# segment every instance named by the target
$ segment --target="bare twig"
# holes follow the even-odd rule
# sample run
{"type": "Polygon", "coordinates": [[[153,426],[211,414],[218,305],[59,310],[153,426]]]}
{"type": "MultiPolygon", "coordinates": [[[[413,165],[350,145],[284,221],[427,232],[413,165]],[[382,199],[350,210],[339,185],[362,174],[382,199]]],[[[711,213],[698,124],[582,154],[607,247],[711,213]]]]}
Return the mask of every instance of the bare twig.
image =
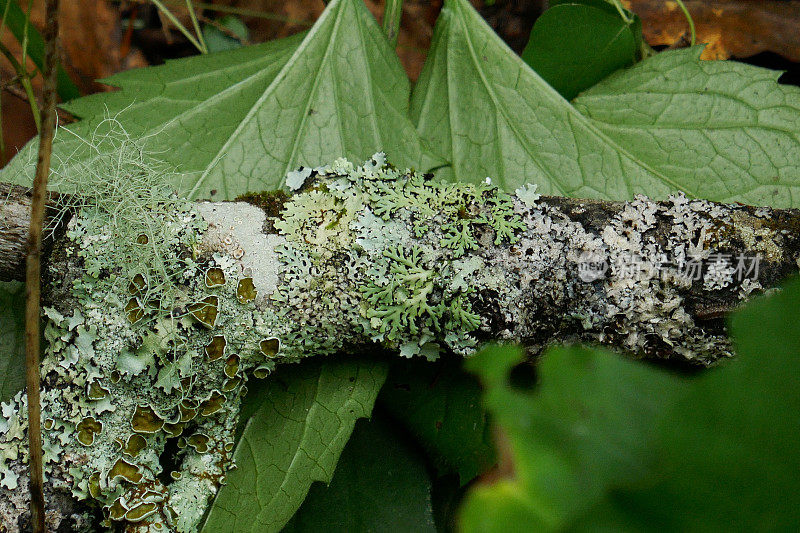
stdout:
{"type": "Polygon", "coordinates": [[[42,456],[42,442],[40,418],[40,388],[39,365],[41,267],[43,219],[47,195],[47,186],[53,139],[56,123],[56,101],[59,0],[45,0],[45,26],[43,34],[45,45],[43,122],[40,132],[40,143],[32,197],[26,267],[26,308],[25,313],[26,377],[29,425],[28,429],[32,528],[36,533],[45,531],[42,456]]]}
{"type": "Polygon", "coordinates": [[[4,55],[14,69],[17,75],[17,79],[24,89],[26,94],[25,100],[28,100],[37,130],[41,131],[41,117],[39,108],[34,97],[30,74],[26,71],[23,63],[19,62],[5,45],[0,42],[0,54],[4,55]]]}
{"type": "MultiPolygon", "coordinates": [[[[2,123],[3,125],[2,116],[2,92],[0,89],[0,164],[5,158],[5,145],[4,136],[2,130],[2,123]]],[[[2,17],[0,20],[0,33],[1,35],[5,26],[10,6],[10,2],[6,2],[2,17]]]]}

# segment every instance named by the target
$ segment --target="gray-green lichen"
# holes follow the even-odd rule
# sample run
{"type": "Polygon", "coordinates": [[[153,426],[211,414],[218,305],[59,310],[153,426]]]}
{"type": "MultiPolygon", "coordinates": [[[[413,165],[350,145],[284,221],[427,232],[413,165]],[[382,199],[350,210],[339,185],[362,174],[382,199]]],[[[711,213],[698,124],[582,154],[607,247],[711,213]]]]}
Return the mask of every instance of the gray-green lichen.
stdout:
{"type": "MultiPolygon", "coordinates": [[[[82,200],[56,255],[63,260],[52,265],[53,291],[66,299],[45,309],[47,353],[42,366],[42,400],[46,469],[69,463],[69,489],[76,498],[93,501],[104,509],[106,526],[123,521],[131,531],[193,531],[230,465],[240,398],[251,375],[266,377],[277,363],[332,353],[347,345],[379,343],[408,355],[423,354],[432,358],[444,347],[467,354],[477,343],[469,334],[480,326],[480,317],[472,311],[468,298],[473,290],[464,275],[478,267],[464,255],[478,246],[479,227],[491,228],[494,243],[514,242],[522,224],[509,197],[490,187],[432,185],[427,177],[394,170],[378,156],[358,169],[344,160],[315,171],[315,182],[286,204],[275,234],[262,234],[263,211],[243,204],[192,204],[167,193],[150,199],[133,218],[120,218],[120,207],[82,200]],[[177,439],[177,472],[164,472],[164,452],[168,439],[177,439]]],[[[0,424],[0,485],[13,490],[19,481],[11,463],[26,456],[24,395],[4,405],[0,424]]]]}
{"type": "MultiPolygon", "coordinates": [[[[676,196],[661,204],[640,197],[600,216],[591,216],[592,203],[558,206],[539,198],[533,186],[523,187],[514,198],[489,185],[442,184],[423,174],[396,170],[379,153],[360,167],[341,159],[323,168],[298,170],[288,181],[297,192],[284,203],[279,217],[269,220],[260,208],[242,203],[189,203],[157,188],[143,201],[140,188],[125,192],[134,198],[120,206],[86,198],[71,221],[51,266],[51,293],[59,300],[45,310],[47,351],[42,367],[46,474],[70,465],[56,476],[74,496],[103,507],[107,525],[125,522],[129,531],[195,531],[207,504],[229,471],[240,401],[249,379],[267,376],[277,364],[377,344],[408,356],[436,357],[443,349],[468,356],[484,338],[507,339],[543,346],[559,333],[562,339],[588,340],[624,347],[637,354],[666,349],[692,360],[725,356],[730,352],[724,336],[702,328],[685,304],[696,282],[709,294],[734,288],[737,300],[760,287],[755,280],[735,280],[729,262],[706,268],[698,283],[674,269],[657,269],[666,254],[677,260],[695,257],[709,258],[712,249],[762,250],[776,261],[784,234],[749,221],[744,230],[732,223],[744,210],[676,196]],[[588,258],[611,266],[599,277],[581,280],[580,269],[588,258]],[[640,266],[632,273],[619,266],[622,259],[636,256],[640,266]],[[177,443],[177,453],[167,458],[167,441],[177,443]]],[[[0,418],[0,485],[11,491],[19,482],[19,461],[25,459],[25,396],[20,394],[3,406],[0,418]]]]}

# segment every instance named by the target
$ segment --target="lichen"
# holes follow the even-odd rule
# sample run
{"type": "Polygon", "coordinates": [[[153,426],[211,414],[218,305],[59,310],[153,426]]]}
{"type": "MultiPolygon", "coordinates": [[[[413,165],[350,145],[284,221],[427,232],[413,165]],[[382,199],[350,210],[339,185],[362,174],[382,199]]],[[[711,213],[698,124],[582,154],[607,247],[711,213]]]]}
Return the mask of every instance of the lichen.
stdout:
{"type": "MultiPolygon", "coordinates": [[[[346,344],[381,343],[406,355],[423,354],[433,358],[445,346],[464,354],[477,344],[470,333],[480,327],[480,317],[472,310],[459,259],[485,235],[495,242],[513,242],[522,224],[508,196],[491,187],[442,185],[420,174],[397,171],[378,156],[360,168],[343,160],[303,174],[306,187],[289,199],[278,196],[281,216],[273,217],[272,234],[264,233],[265,212],[245,204],[196,204],[181,199],[155,181],[148,168],[127,157],[122,167],[108,168],[113,162],[102,160],[113,181],[114,201],[79,196],[59,251],[64,262],[51,264],[52,287],[68,298],[45,309],[47,349],[42,368],[42,400],[47,468],[69,459],[72,495],[103,507],[107,527],[116,522],[134,523],[145,530],[194,531],[206,501],[215,493],[230,466],[239,401],[250,376],[266,377],[277,363],[332,353],[346,344]],[[177,442],[174,457],[163,457],[168,441],[177,442]],[[181,466],[163,477],[164,461],[181,466]]],[[[0,430],[0,483],[11,490],[18,482],[10,463],[26,455],[24,394],[3,406],[0,430]]],[[[102,195],[113,185],[99,185],[102,195]]]]}
{"type": "Polygon", "coordinates": [[[286,205],[281,220],[274,225],[286,238],[286,244],[277,250],[286,265],[283,284],[274,299],[301,316],[306,330],[303,346],[312,353],[328,353],[352,336],[352,324],[359,324],[362,334],[408,356],[423,353],[434,358],[444,346],[457,353],[467,354],[477,343],[470,333],[478,328],[481,320],[472,310],[468,297],[474,289],[455,282],[461,272],[459,258],[478,247],[480,239],[488,237],[493,244],[514,243],[525,224],[515,212],[511,197],[488,185],[447,184],[434,181],[430,175],[398,170],[385,162],[384,154],[377,154],[360,168],[343,159],[304,174],[302,189],[286,205]],[[316,295],[312,302],[308,297],[309,291],[316,295]],[[339,315],[338,324],[330,318],[339,315]]]}
{"type": "MultiPolygon", "coordinates": [[[[730,246],[735,233],[714,222],[731,214],[714,205],[677,196],[661,205],[642,197],[621,206],[598,232],[579,221],[584,206],[567,213],[541,199],[529,185],[514,198],[489,185],[436,183],[430,175],[394,168],[378,153],[360,167],[340,158],[331,165],[292,174],[295,195],[252,196],[257,205],[187,202],[167,190],[138,156],[98,162],[111,175],[99,190],[115,199],[81,197],[51,267],[49,289],[61,303],[45,308],[47,352],[42,364],[45,457],[48,473],[66,461],[71,494],[103,508],[107,527],[116,522],[134,524],[142,531],[193,531],[232,464],[232,449],[240,402],[249,379],[267,377],[276,365],[377,343],[402,355],[435,358],[443,349],[468,356],[486,336],[544,345],[556,331],[642,353],[667,347],[690,358],[706,352],[728,354],[719,337],[705,332],[685,310],[684,294],[693,284],[676,269],[658,270],[665,253],[679,261],[712,255],[711,245],[730,246]],[[609,270],[595,279],[581,281],[578,269],[587,256],[609,264],[609,270]],[[635,255],[643,266],[631,276],[619,261],[635,255]]],[[[0,410],[0,484],[10,490],[18,485],[17,461],[25,459],[26,398],[20,393],[0,410]]],[[[754,281],[734,284],[729,267],[722,263],[703,273],[706,291],[735,286],[744,296],[761,287],[754,281]]]]}

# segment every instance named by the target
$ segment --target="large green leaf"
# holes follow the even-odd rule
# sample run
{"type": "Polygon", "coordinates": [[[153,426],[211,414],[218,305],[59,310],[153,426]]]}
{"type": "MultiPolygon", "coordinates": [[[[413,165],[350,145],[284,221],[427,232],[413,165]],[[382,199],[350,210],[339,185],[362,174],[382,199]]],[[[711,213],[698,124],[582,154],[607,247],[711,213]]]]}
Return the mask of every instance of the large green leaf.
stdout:
{"type": "Polygon", "coordinates": [[[25,292],[24,284],[17,282],[0,282],[0,402],[5,402],[25,386],[24,318],[25,292]]]}
{"type": "Polygon", "coordinates": [[[641,22],[631,14],[629,21],[624,20],[616,8],[604,0],[577,0],[579,1],[550,2],[551,7],[535,20],[527,46],[522,54],[522,59],[566,99],[573,99],[579,92],[592,86],[616,70],[634,64],[641,43],[637,41],[637,31],[641,22]]]}
{"type": "Polygon", "coordinates": [[[424,139],[453,165],[441,174],[460,180],[479,181],[488,176],[509,190],[528,182],[536,183],[544,193],[616,199],[630,198],[637,192],[660,198],[675,190],[715,200],[737,200],[783,207],[793,205],[800,189],[800,89],[776,84],[779,73],[736,63],[699,61],[699,49],[665,52],[616,74],[571,106],[505,45],[466,0],[447,0],[435,30],[432,48],[412,97],[411,113],[424,139]]]}
{"type": "Polygon", "coordinates": [[[800,88],[777,84],[781,72],[759,68],[732,61],[700,61],[701,46],[690,49],[663,52],[626,70],[614,74],[578,97],[572,104],[600,131],[619,146],[626,146],[657,173],[673,176],[696,196],[719,201],[738,201],[751,204],[784,207],[800,207],[800,88]]]}
{"type": "Polygon", "coordinates": [[[232,471],[213,503],[203,531],[267,532],[280,530],[300,506],[314,481],[330,482],[340,453],[344,448],[358,418],[369,416],[374,402],[387,374],[386,362],[362,359],[312,359],[295,366],[283,367],[260,384],[253,384],[242,410],[244,427],[233,454],[238,468],[232,471]]]}
{"type": "MultiPolygon", "coordinates": [[[[309,33],[243,49],[170,62],[166,65],[125,72],[109,78],[106,83],[121,87],[121,91],[95,95],[72,102],[65,108],[83,119],[68,129],[82,139],[96,138],[116,125],[105,118],[114,116],[131,137],[147,140],[147,148],[185,174],[177,185],[182,193],[199,198],[231,199],[245,192],[279,188],[286,173],[302,165],[323,165],[341,156],[360,161],[383,149],[396,165],[425,168],[434,164],[422,149],[417,132],[408,117],[409,82],[394,51],[389,46],[378,23],[360,0],[333,0],[309,33]]],[[[56,161],[80,160],[92,156],[90,147],[67,131],[60,131],[53,149],[56,161]]],[[[2,179],[25,182],[31,178],[32,144],[10,164],[2,179]]]]}
{"type": "Polygon", "coordinates": [[[733,319],[732,330],[740,357],[694,378],[681,377],[598,350],[571,348],[549,350],[539,367],[540,383],[537,391],[515,389],[509,382],[507,373],[522,356],[518,350],[494,347],[469,362],[487,384],[486,403],[510,441],[516,478],[474,488],[462,509],[460,525],[463,531],[514,531],[521,524],[537,530],[674,531],[767,530],[795,530],[800,522],[800,457],[795,451],[800,435],[800,396],[795,392],[800,366],[800,281],[794,279],[783,292],[750,304],[733,319]]]}
{"type": "Polygon", "coordinates": [[[478,382],[473,376],[463,371],[461,359],[448,357],[432,363],[419,359],[412,360],[400,359],[393,361],[389,375],[378,399],[379,404],[406,428],[420,443],[432,460],[439,474],[458,473],[462,485],[467,483],[493,465],[495,456],[488,419],[480,400],[481,390],[478,382]]]}
{"type": "Polygon", "coordinates": [[[432,506],[431,481],[423,459],[406,441],[407,437],[377,413],[372,420],[359,421],[347,446],[342,454],[331,482],[328,486],[318,483],[313,486],[301,508],[284,529],[284,533],[385,532],[410,531],[421,533],[435,531],[432,506]]]}

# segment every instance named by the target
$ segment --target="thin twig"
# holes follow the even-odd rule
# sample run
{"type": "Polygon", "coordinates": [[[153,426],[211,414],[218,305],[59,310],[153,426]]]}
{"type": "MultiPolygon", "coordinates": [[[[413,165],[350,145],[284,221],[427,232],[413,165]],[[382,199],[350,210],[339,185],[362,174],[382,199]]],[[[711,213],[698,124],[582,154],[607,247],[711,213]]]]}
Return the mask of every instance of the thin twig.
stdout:
{"type": "Polygon", "coordinates": [[[59,0],[45,0],[45,26],[43,34],[45,45],[44,72],[44,97],[43,116],[37,164],[33,187],[26,267],[26,299],[25,320],[26,372],[31,506],[31,522],[34,533],[45,533],[45,508],[43,491],[42,444],[40,413],[40,309],[42,233],[52,146],[56,123],[56,104],[59,0]]]}
{"type": "MultiPolygon", "coordinates": [[[[0,90],[0,164],[2,164],[5,159],[5,155],[6,151],[5,146],[5,141],[2,128],[3,121],[2,118],[2,90],[0,90]]],[[[5,27],[10,5],[10,2],[6,2],[2,17],[0,21],[0,35],[2,35],[2,32],[5,27]]]]}
{"type": "Polygon", "coordinates": [[[12,52],[0,41],[0,54],[4,55],[16,72],[18,80],[27,95],[26,99],[29,103],[36,127],[39,132],[41,129],[41,118],[39,109],[35,99],[30,75],[25,69],[23,64],[16,60],[12,52]]]}

